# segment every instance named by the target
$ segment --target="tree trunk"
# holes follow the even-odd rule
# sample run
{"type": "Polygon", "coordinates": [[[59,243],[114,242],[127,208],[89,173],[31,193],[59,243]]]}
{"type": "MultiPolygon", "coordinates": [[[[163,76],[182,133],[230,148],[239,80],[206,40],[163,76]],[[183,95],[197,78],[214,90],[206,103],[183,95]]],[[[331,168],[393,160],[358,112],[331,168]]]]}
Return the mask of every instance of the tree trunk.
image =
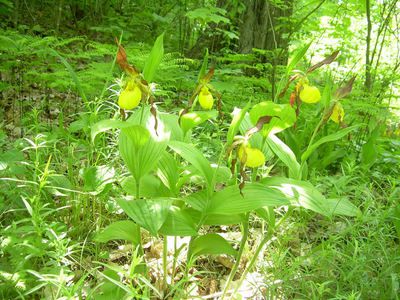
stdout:
{"type": "MultiPolygon", "coordinates": [[[[287,65],[288,59],[288,50],[289,42],[287,37],[291,28],[291,23],[289,19],[293,12],[293,8],[294,0],[283,0],[281,4],[276,4],[274,0],[244,0],[246,8],[242,18],[242,23],[239,29],[240,33],[239,46],[239,51],[244,54],[251,53],[253,48],[266,50],[261,56],[260,61],[267,64],[267,70],[268,78],[271,84],[271,90],[272,98],[275,98],[276,89],[277,65],[287,65]]],[[[245,70],[245,72],[254,75],[254,70],[245,70]]]]}
{"type": "Polygon", "coordinates": [[[293,10],[293,0],[283,0],[281,4],[277,4],[272,0],[244,0],[246,7],[245,13],[243,15],[240,29],[239,51],[242,53],[251,53],[253,48],[255,48],[272,51],[271,54],[264,58],[264,62],[268,62],[272,64],[281,64],[286,65],[288,57],[288,40],[284,37],[290,32],[290,23],[288,19],[292,14],[293,10]],[[281,55],[278,57],[274,57],[277,53],[277,49],[283,50],[281,55]]]}

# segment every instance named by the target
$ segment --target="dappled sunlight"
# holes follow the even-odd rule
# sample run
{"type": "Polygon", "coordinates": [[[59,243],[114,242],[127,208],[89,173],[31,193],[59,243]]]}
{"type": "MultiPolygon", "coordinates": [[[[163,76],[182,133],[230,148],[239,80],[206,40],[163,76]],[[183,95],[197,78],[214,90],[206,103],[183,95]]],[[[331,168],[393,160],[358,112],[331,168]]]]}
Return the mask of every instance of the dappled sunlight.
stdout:
{"type": "Polygon", "coordinates": [[[156,120],[153,116],[149,116],[149,117],[146,123],[146,127],[149,131],[153,139],[158,142],[168,141],[170,139],[171,133],[170,129],[168,129],[165,125],[163,121],[158,118],[157,119],[157,128],[156,125],[156,120]]]}

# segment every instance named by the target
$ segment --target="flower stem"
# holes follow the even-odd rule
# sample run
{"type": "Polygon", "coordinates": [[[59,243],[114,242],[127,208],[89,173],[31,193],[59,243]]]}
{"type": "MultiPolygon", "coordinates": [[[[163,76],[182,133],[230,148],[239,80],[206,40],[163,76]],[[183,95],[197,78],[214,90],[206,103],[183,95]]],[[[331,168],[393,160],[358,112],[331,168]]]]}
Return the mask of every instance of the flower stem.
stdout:
{"type": "Polygon", "coordinates": [[[233,293],[234,294],[236,294],[237,290],[240,288],[243,283],[244,280],[249,272],[253,267],[256,262],[259,255],[264,246],[272,237],[274,232],[273,230],[269,230],[267,234],[260,243],[256,250],[255,251],[249,264],[243,273],[233,293]]]}
{"type": "MultiPolygon", "coordinates": [[[[147,268],[144,255],[144,250],[142,244],[142,237],[141,239],[142,233],[142,229],[143,228],[139,227],[139,237],[138,250],[139,256],[140,254],[143,258],[143,263],[144,275],[147,271],[147,268]]],[[[140,198],[140,178],[138,179],[136,179],[136,190],[135,201],[139,200],[140,198]]]]}
{"type": "Polygon", "coordinates": [[[163,295],[166,295],[167,291],[167,271],[168,258],[167,260],[168,252],[168,240],[167,236],[164,236],[163,241],[163,295]]]}
{"type": "Polygon", "coordinates": [[[245,220],[242,224],[242,238],[240,244],[239,251],[238,251],[235,263],[230,273],[224,288],[221,298],[223,300],[228,289],[237,271],[240,264],[241,258],[243,254],[244,248],[245,248],[248,236],[249,228],[249,214],[248,212],[245,216],[245,220]]]}
{"type": "Polygon", "coordinates": [[[291,214],[293,210],[290,206],[288,210],[285,214],[279,221],[275,226],[269,228],[267,233],[260,243],[259,245],[255,251],[249,264],[243,273],[233,293],[234,294],[236,294],[238,290],[241,286],[247,275],[251,269],[252,269],[256,262],[260,253],[264,247],[267,242],[270,241],[276,231],[276,230],[291,214]]]}
{"type": "Polygon", "coordinates": [[[315,137],[319,130],[321,126],[324,121],[324,117],[322,117],[318,124],[315,128],[313,133],[310,139],[307,149],[308,150],[311,146],[315,138],[315,137]]]}

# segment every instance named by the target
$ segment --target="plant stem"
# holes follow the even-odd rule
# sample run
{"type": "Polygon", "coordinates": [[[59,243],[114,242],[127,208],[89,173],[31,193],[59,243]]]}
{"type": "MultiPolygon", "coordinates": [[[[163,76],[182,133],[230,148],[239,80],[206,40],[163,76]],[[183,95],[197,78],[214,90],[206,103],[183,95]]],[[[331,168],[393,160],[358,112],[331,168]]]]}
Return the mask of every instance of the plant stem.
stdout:
{"type": "MultiPolygon", "coordinates": [[[[310,147],[311,147],[316,136],[324,121],[324,117],[323,115],[318,124],[315,128],[308,144],[306,152],[307,151],[308,151],[310,147]]],[[[301,161],[300,172],[300,179],[306,179],[308,178],[303,178],[303,171],[304,166],[307,160],[301,161]]],[[[308,177],[306,176],[304,176],[304,177],[308,177]]]]}
{"type": "Polygon", "coordinates": [[[174,281],[176,265],[177,263],[177,258],[176,254],[177,248],[177,238],[178,237],[174,236],[174,243],[173,258],[171,279],[172,283],[174,281]]]}
{"type": "Polygon", "coordinates": [[[279,221],[274,227],[269,227],[268,231],[265,237],[264,237],[255,251],[249,264],[243,273],[233,293],[233,294],[237,294],[236,293],[243,283],[244,280],[251,269],[252,269],[256,262],[261,251],[264,247],[267,242],[270,241],[277,228],[291,215],[292,211],[293,211],[291,207],[290,206],[288,210],[286,213],[279,221]]]}
{"type": "Polygon", "coordinates": [[[167,268],[168,260],[167,258],[168,254],[168,243],[167,236],[164,236],[163,243],[163,295],[166,295],[167,293],[167,268]]]}
{"type": "Polygon", "coordinates": [[[242,238],[240,244],[239,250],[237,255],[235,263],[230,273],[222,294],[221,299],[224,299],[226,293],[237,271],[240,264],[241,258],[243,254],[244,248],[245,248],[248,236],[249,222],[249,214],[248,212],[245,216],[245,220],[242,224],[242,238]]]}
{"type": "MultiPolygon", "coordinates": [[[[141,235],[142,237],[141,231],[142,233],[142,229],[139,225],[139,238],[138,249],[138,253],[143,257],[144,269],[147,270],[147,268],[144,256],[144,250],[142,244],[141,235]]],[[[140,178],[138,179],[136,179],[136,190],[135,201],[139,200],[140,198],[140,178]]]]}
{"type": "Polygon", "coordinates": [[[312,144],[315,138],[315,137],[319,130],[324,120],[324,116],[323,116],[314,130],[314,131],[310,139],[307,149],[308,150],[312,144]]]}
{"type": "Polygon", "coordinates": [[[143,104],[141,108],[141,111],[140,120],[139,124],[142,125],[143,118],[144,114],[145,105],[143,104]]]}
{"type": "Polygon", "coordinates": [[[260,243],[259,245],[255,251],[250,262],[248,266],[243,273],[233,293],[234,294],[236,294],[237,290],[240,288],[243,283],[244,280],[249,272],[253,267],[256,262],[259,255],[265,244],[272,238],[274,231],[275,230],[269,230],[267,234],[260,243]]]}

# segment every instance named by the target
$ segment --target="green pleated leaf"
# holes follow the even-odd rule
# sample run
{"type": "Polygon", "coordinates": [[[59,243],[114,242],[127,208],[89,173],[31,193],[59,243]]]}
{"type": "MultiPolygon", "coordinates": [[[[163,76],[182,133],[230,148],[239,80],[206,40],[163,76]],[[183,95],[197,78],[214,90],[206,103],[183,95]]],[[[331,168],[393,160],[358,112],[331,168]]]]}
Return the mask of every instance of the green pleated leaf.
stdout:
{"type": "Polygon", "coordinates": [[[89,192],[93,194],[98,194],[102,192],[107,184],[112,183],[115,179],[115,171],[113,167],[107,166],[90,166],[80,171],[80,174],[82,177],[84,185],[83,187],[84,191],[89,192]]]}
{"type": "Polygon", "coordinates": [[[277,104],[270,101],[264,101],[256,105],[251,109],[249,113],[251,122],[255,125],[259,119],[264,116],[268,116],[272,117],[269,123],[264,124],[261,132],[263,136],[267,136],[270,134],[275,134],[282,131],[287,128],[292,126],[296,120],[296,114],[293,108],[288,104],[277,104]]]}
{"type": "Polygon", "coordinates": [[[129,220],[125,220],[123,221],[118,221],[111,224],[104,229],[98,234],[97,234],[95,239],[96,241],[105,243],[111,240],[126,240],[131,242],[135,245],[139,244],[140,240],[140,235],[139,226],[133,222],[129,220]]]}
{"type": "Polygon", "coordinates": [[[161,141],[156,141],[152,138],[149,138],[146,143],[139,147],[137,147],[137,141],[134,140],[124,132],[121,132],[119,140],[119,147],[120,153],[129,170],[136,180],[140,180],[143,176],[147,174],[156,168],[158,162],[166,148],[166,143],[161,141]]]}
{"type": "MultiPolygon", "coordinates": [[[[140,181],[139,192],[140,197],[144,197],[151,198],[163,196],[162,193],[161,183],[159,179],[155,176],[151,174],[147,174],[142,177],[140,181]]],[[[121,181],[121,185],[125,192],[132,196],[136,196],[136,181],[133,176],[130,176],[125,178],[121,181]]]]}
{"type": "Polygon", "coordinates": [[[199,233],[197,233],[195,224],[191,216],[187,211],[175,206],[171,206],[166,220],[162,226],[159,231],[160,234],[168,236],[195,236],[199,233]]]}
{"type": "Polygon", "coordinates": [[[265,206],[275,206],[288,205],[290,203],[282,193],[276,190],[259,183],[247,183],[242,191],[243,197],[240,193],[240,190],[238,185],[228,187],[214,194],[207,209],[207,214],[241,214],[252,211],[265,206]]]}
{"type": "Polygon", "coordinates": [[[304,56],[309,48],[311,46],[312,42],[310,42],[303,47],[297,50],[296,51],[293,57],[294,58],[291,58],[288,65],[286,69],[286,74],[289,75],[299,62],[304,56]]]}
{"type": "MultiPolygon", "coordinates": [[[[213,170],[214,174],[214,185],[220,183],[226,183],[231,179],[232,175],[231,170],[227,167],[223,166],[219,166],[215,164],[212,164],[211,166],[213,170]]],[[[189,174],[195,182],[199,180],[198,179],[197,177],[201,177],[202,179],[202,173],[192,166],[185,166],[185,171],[189,172],[189,174]]]]}
{"type": "Polygon", "coordinates": [[[200,173],[204,178],[206,182],[208,187],[211,187],[214,172],[209,162],[203,155],[199,150],[192,145],[186,143],[175,141],[170,141],[168,144],[169,147],[179,155],[193,165],[200,173]]]}
{"type": "Polygon", "coordinates": [[[122,128],[122,132],[129,138],[131,139],[135,148],[138,148],[146,144],[150,137],[150,133],[146,128],[141,125],[130,125],[132,126],[122,128]]]}
{"type": "Polygon", "coordinates": [[[212,118],[216,118],[218,114],[219,113],[215,110],[210,110],[212,111],[199,111],[191,112],[184,114],[181,118],[180,123],[183,133],[185,134],[190,130],[195,127],[212,118]]]}
{"type": "Polygon", "coordinates": [[[347,199],[343,198],[339,199],[326,199],[326,204],[328,209],[330,209],[330,213],[332,216],[335,215],[356,216],[360,214],[360,210],[347,199]]]}
{"type": "Polygon", "coordinates": [[[189,252],[188,256],[195,257],[206,254],[210,254],[214,255],[225,254],[236,256],[236,252],[233,248],[231,244],[227,242],[224,238],[217,234],[211,234],[202,235],[193,240],[190,245],[189,252]]]}
{"type": "Polygon", "coordinates": [[[180,175],[178,163],[172,155],[167,152],[164,152],[164,153],[160,160],[158,164],[157,175],[165,186],[174,194],[177,194],[179,191],[178,187],[179,175],[180,175]]]}
{"type": "Polygon", "coordinates": [[[297,180],[281,177],[273,177],[269,178],[266,178],[261,181],[264,184],[269,187],[280,191],[289,199],[291,204],[295,206],[300,206],[314,211],[320,213],[324,215],[330,215],[329,211],[326,207],[325,203],[326,199],[313,185],[308,182],[297,180]]]}
{"type": "MultiPolygon", "coordinates": [[[[109,119],[105,119],[107,120],[102,120],[92,125],[91,130],[91,136],[92,142],[93,142],[97,135],[100,133],[107,131],[111,129],[117,129],[126,128],[134,126],[135,125],[131,123],[133,122],[127,122],[119,120],[109,119]]],[[[147,129],[143,127],[140,127],[136,130],[139,130],[143,128],[147,130],[147,129]]]]}
{"type": "Polygon", "coordinates": [[[165,221],[168,215],[172,200],[168,198],[159,198],[155,199],[146,199],[130,200],[130,201],[122,199],[117,200],[117,202],[127,215],[136,223],[147,230],[153,235],[157,235],[158,230],[159,230],[165,221]]]}
{"type": "Polygon", "coordinates": [[[202,214],[200,211],[193,209],[187,209],[188,212],[193,220],[198,224],[201,220],[202,221],[202,225],[228,225],[239,224],[245,221],[245,215],[243,214],[231,214],[227,215],[219,214],[208,214],[202,219],[202,214]]]}
{"type": "Polygon", "coordinates": [[[147,60],[143,71],[143,75],[146,81],[151,82],[153,79],[157,69],[161,61],[164,54],[163,38],[164,34],[161,34],[156,40],[154,44],[148,59],[147,60]]]}
{"type": "Polygon", "coordinates": [[[185,202],[186,203],[196,210],[200,211],[204,211],[206,210],[207,202],[207,192],[204,190],[198,192],[192,193],[184,198],[183,199],[185,202]]]}
{"type": "Polygon", "coordinates": [[[132,124],[130,123],[119,120],[111,119],[106,119],[98,122],[91,126],[91,138],[92,142],[93,142],[98,134],[107,131],[111,129],[118,129],[132,126],[132,124]]]}
{"type": "Polygon", "coordinates": [[[353,125],[355,126],[348,127],[340,130],[334,133],[324,137],[319,140],[313,144],[302,154],[301,159],[302,162],[306,161],[311,154],[321,145],[325,143],[335,141],[345,136],[355,129],[359,127],[361,125],[353,125]]]}
{"type": "Polygon", "coordinates": [[[219,166],[215,164],[213,164],[212,167],[215,173],[215,182],[218,183],[225,183],[231,179],[232,175],[231,171],[228,167],[224,166],[219,166]]]}
{"type": "Polygon", "coordinates": [[[267,137],[266,141],[271,150],[273,151],[275,155],[279,157],[279,158],[289,169],[289,176],[292,178],[299,179],[301,175],[300,174],[300,164],[298,163],[295,155],[289,147],[282,141],[276,136],[272,134],[271,134],[267,137]]]}
{"type": "Polygon", "coordinates": [[[303,181],[279,177],[264,178],[261,182],[271,188],[281,191],[290,201],[292,205],[306,208],[329,217],[335,214],[341,214],[351,216],[356,216],[358,209],[353,206],[348,200],[344,199],[336,200],[330,199],[326,199],[311,183],[303,181]]]}

